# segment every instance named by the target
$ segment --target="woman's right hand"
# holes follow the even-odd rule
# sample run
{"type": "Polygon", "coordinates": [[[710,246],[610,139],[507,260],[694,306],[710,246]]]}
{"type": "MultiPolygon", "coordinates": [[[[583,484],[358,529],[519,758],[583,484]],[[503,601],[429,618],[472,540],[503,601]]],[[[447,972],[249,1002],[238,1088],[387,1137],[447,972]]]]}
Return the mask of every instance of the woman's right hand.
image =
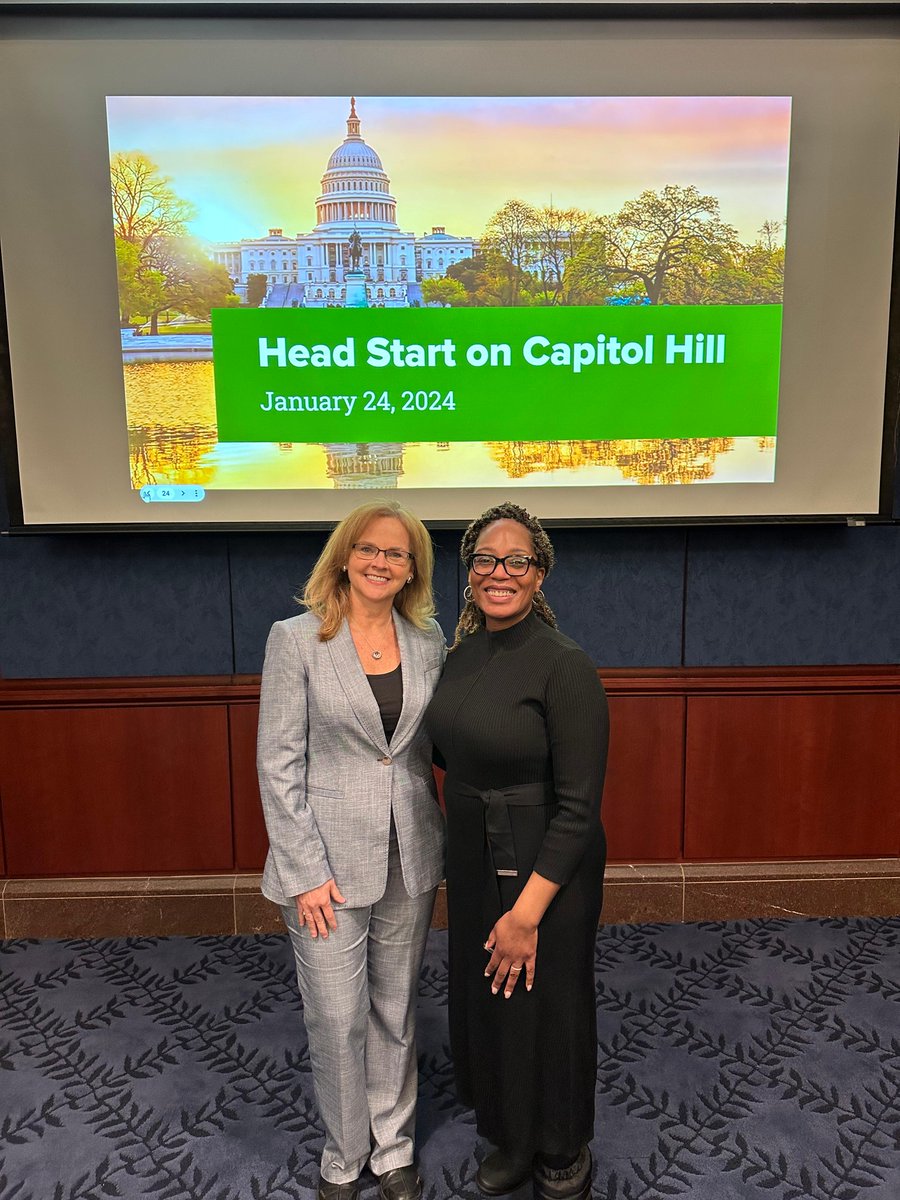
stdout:
{"type": "Polygon", "coordinates": [[[337,924],[332,902],[342,904],[346,901],[332,878],[316,888],[298,895],[296,899],[300,926],[307,926],[312,937],[316,938],[320,935],[327,940],[329,935],[328,930],[337,930],[337,924]]]}

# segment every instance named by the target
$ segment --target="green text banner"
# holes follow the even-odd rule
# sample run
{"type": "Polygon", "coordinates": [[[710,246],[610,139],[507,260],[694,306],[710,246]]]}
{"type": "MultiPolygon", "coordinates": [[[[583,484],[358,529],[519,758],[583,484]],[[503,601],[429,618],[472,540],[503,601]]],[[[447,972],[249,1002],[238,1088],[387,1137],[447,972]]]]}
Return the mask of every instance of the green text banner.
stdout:
{"type": "Polygon", "coordinates": [[[547,308],[303,309],[224,309],[213,312],[213,351],[219,441],[227,442],[412,442],[667,439],[776,435],[782,307],[774,305],[740,306],[620,306],[547,308]]]}

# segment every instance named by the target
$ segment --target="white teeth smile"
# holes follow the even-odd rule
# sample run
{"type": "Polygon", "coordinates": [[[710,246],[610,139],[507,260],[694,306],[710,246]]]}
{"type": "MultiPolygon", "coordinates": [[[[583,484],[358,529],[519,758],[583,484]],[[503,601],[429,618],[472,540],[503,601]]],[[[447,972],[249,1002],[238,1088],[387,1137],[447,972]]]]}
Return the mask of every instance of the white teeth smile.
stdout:
{"type": "Polygon", "coordinates": [[[512,589],[507,589],[489,588],[484,590],[487,595],[499,598],[503,598],[511,596],[515,594],[512,589]]]}
{"type": "Polygon", "coordinates": [[[385,584],[389,581],[384,577],[376,576],[367,574],[365,577],[368,581],[380,584],[385,584]]]}

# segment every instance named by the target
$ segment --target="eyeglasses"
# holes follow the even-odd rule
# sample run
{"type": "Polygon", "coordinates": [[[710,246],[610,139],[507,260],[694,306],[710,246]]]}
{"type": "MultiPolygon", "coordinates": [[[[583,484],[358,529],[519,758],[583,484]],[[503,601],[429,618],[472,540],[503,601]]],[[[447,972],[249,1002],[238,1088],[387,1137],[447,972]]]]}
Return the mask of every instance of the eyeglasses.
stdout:
{"type": "Polygon", "coordinates": [[[502,564],[506,573],[510,576],[524,576],[532,565],[538,562],[533,556],[515,554],[502,557],[478,553],[470,556],[468,560],[468,568],[476,574],[486,576],[492,575],[497,566],[502,564]]]}
{"type": "Polygon", "coordinates": [[[361,542],[352,544],[352,548],[359,557],[368,560],[374,560],[381,552],[389,564],[400,566],[404,566],[415,557],[412,553],[398,548],[390,548],[384,549],[369,543],[361,542]]]}

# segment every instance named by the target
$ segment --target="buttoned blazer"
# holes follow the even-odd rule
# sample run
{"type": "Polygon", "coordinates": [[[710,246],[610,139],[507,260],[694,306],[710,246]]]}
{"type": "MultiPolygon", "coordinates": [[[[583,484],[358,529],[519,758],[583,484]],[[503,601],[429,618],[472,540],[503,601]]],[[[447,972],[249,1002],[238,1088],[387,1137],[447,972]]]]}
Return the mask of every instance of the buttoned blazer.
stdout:
{"type": "Polygon", "coordinates": [[[419,630],[395,611],[394,618],[402,664],[403,698],[401,714],[389,747],[377,704],[345,621],[331,641],[319,641],[319,619],[310,612],[275,624],[268,638],[262,679],[257,755],[260,788],[270,847],[263,874],[262,892],[271,900],[281,905],[333,878],[350,908],[371,905],[383,895],[386,885],[391,813],[394,817],[406,890],[415,897],[437,886],[444,873],[444,823],[432,775],[432,746],[420,722],[439,678],[445,654],[444,636],[434,620],[427,631],[419,630]]]}

